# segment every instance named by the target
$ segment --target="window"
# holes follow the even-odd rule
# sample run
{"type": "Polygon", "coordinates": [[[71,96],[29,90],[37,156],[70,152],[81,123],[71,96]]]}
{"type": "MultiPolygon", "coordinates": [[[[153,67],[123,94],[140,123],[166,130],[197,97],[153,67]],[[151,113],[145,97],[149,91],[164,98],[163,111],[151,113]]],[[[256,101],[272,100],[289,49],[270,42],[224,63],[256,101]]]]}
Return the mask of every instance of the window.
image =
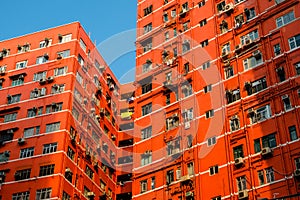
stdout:
{"type": "Polygon", "coordinates": [[[27,60],[23,61],[21,61],[16,63],[16,69],[21,69],[26,67],[27,65],[27,60]]]}
{"type": "Polygon", "coordinates": [[[75,156],[75,152],[72,148],[68,147],[67,156],[72,160],[74,160],[75,156]]]}
{"type": "Polygon", "coordinates": [[[60,128],[60,122],[54,122],[56,123],[46,124],[46,133],[53,132],[54,131],[58,131],[60,128]]]}
{"type": "Polygon", "coordinates": [[[237,181],[237,185],[238,191],[242,191],[247,189],[246,186],[246,177],[244,176],[240,176],[242,177],[239,177],[235,180],[237,181]]]}
{"type": "Polygon", "coordinates": [[[295,163],[295,165],[296,169],[300,169],[300,157],[294,159],[295,163]]]}
{"type": "Polygon", "coordinates": [[[271,134],[270,134],[261,138],[255,139],[254,141],[254,145],[255,153],[257,153],[261,151],[261,142],[263,148],[267,147],[272,148],[277,146],[276,141],[275,133],[271,134]]]}
{"type": "Polygon", "coordinates": [[[142,193],[146,192],[148,187],[147,184],[147,180],[144,180],[140,182],[140,192],[142,193]]]}
{"type": "Polygon", "coordinates": [[[193,108],[188,109],[184,110],[183,115],[184,121],[187,122],[193,120],[193,108]]]}
{"type": "Polygon", "coordinates": [[[10,95],[7,96],[8,104],[16,103],[20,101],[21,95],[22,94],[17,94],[15,95],[10,96],[10,95]]]}
{"type": "Polygon", "coordinates": [[[251,43],[257,39],[259,36],[257,28],[256,30],[254,30],[243,36],[241,36],[240,41],[241,39],[241,43],[242,45],[246,45],[251,43]]]}
{"type": "Polygon", "coordinates": [[[23,191],[25,192],[14,193],[12,196],[12,200],[29,200],[30,194],[30,192],[28,191],[23,191]]]}
{"type": "Polygon", "coordinates": [[[78,61],[81,67],[84,67],[84,64],[85,62],[81,55],[78,55],[78,61]]]}
{"type": "Polygon", "coordinates": [[[294,124],[293,126],[289,126],[288,129],[289,130],[290,140],[293,141],[297,139],[298,139],[296,128],[296,127],[294,124]]]}
{"type": "Polygon", "coordinates": [[[53,143],[45,144],[43,146],[43,154],[46,154],[56,152],[57,148],[57,142],[53,143]]]}
{"type": "Polygon", "coordinates": [[[168,22],[169,20],[168,13],[166,11],[163,15],[163,20],[164,22],[168,22]]]}
{"type": "Polygon", "coordinates": [[[170,35],[169,32],[166,32],[165,35],[165,41],[168,41],[170,39],[170,35]]]}
{"type": "Polygon", "coordinates": [[[63,104],[64,103],[52,103],[51,105],[47,105],[46,108],[46,113],[57,112],[62,110],[63,104]]]}
{"type": "Polygon", "coordinates": [[[214,136],[215,137],[211,137],[207,139],[207,144],[208,146],[212,146],[212,145],[216,144],[216,137],[214,136]]]}
{"type": "Polygon", "coordinates": [[[275,181],[274,172],[273,168],[271,167],[265,169],[266,177],[266,183],[270,183],[275,181]]]}
{"type": "Polygon", "coordinates": [[[179,123],[179,116],[178,118],[177,114],[174,115],[166,119],[166,130],[170,130],[174,128],[178,127],[179,123]]]}
{"type": "Polygon", "coordinates": [[[259,170],[258,173],[259,185],[264,185],[265,183],[265,175],[264,170],[259,170]]]}
{"type": "Polygon", "coordinates": [[[167,170],[166,179],[167,184],[171,184],[174,180],[174,171],[173,170],[169,170],[168,172],[167,170]]]}
{"type": "Polygon", "coordinates": [[[143,140],[151,137],[152,135],[152,126],[150,126],[141,130],[141,139],[143,140]]]}
{"type": "Polygon", "coordinates": [[[279,18],[276,19],[276,24],[278,28],[283,26],[289,23],[295,19],[294,12],[295,11],[290,11],[290,12],[284,15],[279,17],[279,18]]]}
{"type": "Polygon", "coordinates": [[[262,55],[260,51],[258,50],[257,50],[253,52],[252,56],[244,60],[243,61],[244,70],[247,70],[255,67],[263,63],[262,55]]]}
{"type": "Polygon", "coordinates": [[[170,93],[168,93],[164,96],[166,96],[166,105],[169,105],[171,102],[171,97],[170,93]]]}
{"type": "Polygon", "coordinates": [[[71,196],[67,193],[64,191],[63,190],[62,199],[63,200],[71,200],[71,196]]]}
{"type": "Polygon", "coordinates": [[[25,138],[30,137],[34,135],[36,135],[40,133],[40,126],[36,126],[36,127],[25,128],[24,131],[24,136],[25,138]]]}
{"type": "Polygon", "coordinates": [[[279,78],[279,82],[282,82],[286,80],[285,73],[285,71],[283,67],[277,67],[276,69],[278,80],[279,78]]]}
{"type": "Polygon", "coordinates": [[[190,41],[189,40],[185,40],[182,44],[182,53],[185,53],[190,50],[191,46],[190,48],[190,41]]]}
{"type": "Polygon", "coordinates": [[[294,64],[297,76],[298,75],[300,75],[300,62],[295,64],[294,64]]]}
{"type": "Polygon", "coordinates": [[[12,81],[11,86],[18,86],[23,84],[24,82],[24,76],[22,75],[18,76],[16,76],[12,78],[12,81]]]}
{"type": "Polygon", "coordinates": [[[151,12],[152,14],[153,7],[151,4],[150,6],[144,9],[144,16],[146,16],[150,14],[151,12]]]}
{"type": "Polygon", "coordinates": [[[70,50],[65,50],[57,53],[59,59],[60,58],[65,58],[70,56],[70,50]]]}
{"type": "Polygon", "coordinates": [[[189,21],[185,22],[183,24],[183,31],[187,31],[189,28],[189,21]]]}
{"type": "Polygon", "coordinates": [[[283,95],[282,98],[283,103],[285,111],[287,111],[291,109],[292,109],[292,107],[290,99],[288,95],[283,95]]]}
{"type": "Polygon", "coordinates": [[[171,12],[171,17],[174,18],[176,17],[176,9],[173,9],[171,12]]]}
{"type": "Polygon", "coordinates": [[[235,28],[240,28],[244,22],[244,15],[242,14],[240,14],[236,16],[235,19],[235,28]]]}
{"type": "Polygon", "coordinates": [[[192,95],[193,91],[192,93],[192,85],[190,84],[185,84],[187,85],[183,85],[181,88],[183,95],[183,97],[187,97],[191,95],[192,95]]]}
{"type": "Polygon", "coordinates": [[[198,5],[199,8],[205,5],[205,0],[203,0],[199,2],[198,5]]]}
{"type": "Polygon", "coordinates": [[[40,64],[45,63],[48,61],[49,57],[46,53],[45,55],[37,57],[36,62],[36,64],[40,64]]]}
{"type": "Polygon", "coordinates": [[[245,84],[245,88],[247,91],[248,95],[251,95],[259,92],[267,88],[267,86],[266,77],[263,77],[263,78],[256,80],[251,83],[247,82],[245,84]]]}
{"type": "Polygon", "coordinates": [[[240,145],[233,148],[234,158],[235,159],[240,158],[244,158],[243,147],[243,145],[240,145]]]}
{"type": "Polygon", "coordinates": [[[211,110],[207,111],[205,115],[206,115],[206,118],[210,118],[214,116],[214,110],[211,110]]]}
{"type": "Polygon", "coordinates": [[[229,104],[238,100],[241,98],[240,95],[240,90],[238,89],[234,89],[236,90],[227,90],[226,92],[226,96],[228,104],[229,104]]]}
{"type": "Polygon", "coordinates": [[[88,166],[86,164],[86,168],[85,172],[88,176],[89,178],[93,179],[94,175],[94,173],[92,169],[88,166]]]}
{"type": "Polygon", "coordinates": [[[51,88],[51,94],[55,94],[63,92],[65,89],[65,84],[54,84],[51,88]]]}
{"type": "MultiPolygon", "coordinates": [[[[176,37],[177,35],[177,30],[175,27],[173,30],[173,36],[176,37]]],[[[174,48],[173,51],[174,58],[175,57],[177,56],[177,48],[174,48]]]]}
{"type": "Polygon", "coordinates": [[[66,35],[59,35],[59,42],[62,43],[71,41],[72,37],[72,34],[68,34],[66,35]]]}
{"type": "Polygon", "coordinates": [[[230,131],[235,131],[240,129],[240,122],[238,116],[234,115],[236,116],[231,117],[230,121],[229,119],[230,127],[230,131]]]}
{"type": "Polygon", "coordinates": [[[244,10],[247,20],[249,20],[255,17],[256,15],[255,8],[254,7],[249,9],[247,8],[244,9],[244,10]]]}
{"type": "Polygon", "coordinates": [[[142,106],[142,116],[146,115],[152,112],[152,103],[149,103],[149,104],[142,106]]]}
{"type": "Polygon", "coordinates": [[[256,110],[255,111],[250,109],[249,116],[250,116],[251,124],[259,122],[270,118],[271,116],[271,110],[269,105],[266,105],[261,107],[256,110]]]}
{"type": "Polygon", "coordinates": [[[151,60],[147,60],[145,64],[144,62],[142,69],[142,73],[145,73],[151,70],[152,66],[152,61],[151,60]]]}
{"type": "Polygon", "coordinates": [[[31,170],[32,169],[22,169],[24,170],[20,170],[16,171],[15,176],[14,174],[15,178],[16,181],[21,180],[28,179],[30,178],[31,170]]]}
{"type": "Polygon", "coordinates": [[[26,44],[22,46],[23,45],[18,45],[17,50],[18,48],[18,53],[26,52],[30,50],[30,45],[31,44],[27,43],[26,44]]]}
{"type": "Polygon", "coordinates": [[[86,51],[86,45],[82,39],[80,38],[79,42],[80,46],[85,53],[86,51]]]}
{"type": "Polygon", "coordinates": [[[289,46],[291,50],[296,48],[300,46],[300,34],[297,35],[288,39],[289,45],[289,46]]]}
{"type": "Polygon", "coordinates": [[[219,171],[218,165],[214,166],[213,166],[209,168],[209,174],[212,175],[217,174],[219,171]]]}
{"type": "Polygon", "coordinates": [[[51,198],[51,196],[52,188],[42,188],[44,189],[40,189],[36,191],[36,198],[34,199],[39,200],[46,200],[51,198]]]}
{"type": "Polygon", "coordinates": [[[151,177],[151,190],[155,189],[155,177],[151,177]]]}
{"type": "Polygon", "coordinates": [[[217,4],[217,8],[218,12],[221,12],[225,10],[225,5],[226,7],[225,1],[220,2],[222,3],[217,4]]]}
{"type": "Polygon", "coordinates": [[[187,171],[188,175],[191,175],[189,176],[194,175],[194,166],[193,162],[191,162],[187,164],[187,171]]]}
{"type": "Polygon", "coordinates": [[[52,42],[52,39],[46,38],[44,39],[46,40],[41,41],[39,44],[39,48],[44,48],[50,46],[51,46],[52,42]]]}
{"type": "Polygon", "coordinates": [[[221,196],[219,196],[211,198],[211,200],[221,200],[221,196]]]}
{"type": "Polygon", "coordinates": [[[228,79],[234,75],[233,67],[231,66],[227,67],[224,69],[225,74],[225,78],[228,79]]]}
{"type": "Polygon", "coordinates": [[[208,39],[205,40],[201,42],[200,41],[200,45],[202,48],[208,46],[208,39]]]}
{"type": "Polygon", "coordinates": [[[152,151],[146,151],[145,153],[141,155],[141,166],[147,165],[151,163],[152,163],[152,151]]]}
{"type": "Polygon", "coordinates": [[[150,23],[145,26],[144,27],[144,34],[145,34],[151,31],[152,29],[152,23],[150,23]]]}
{"type": "Polygon", "coordinates": [[[16,121],[17,117],[17,113],[10,113],[12,114],[8,114],[4,115],[4,122],[16,121]]]}
{"type": "Polygon", "coordinates": [[[168,142],[167,145],[167,155],[172,155],[176,154],[180,152],[180,140],[181,139],[177,138],[173,140],[168,142]]]}
{"type": "Polygon", "coordinates": [[[35,107],[36,108],[28,109],[27,112],[27,116],[28,118],[33,117],[37,115],[37,108],[35,107]]]}
{"type": "Polygon", "coordinates": [[[207,24],[207,19],[206,18],[204,19],[199,22],[200,27],[202,27],[207,24]]]}
{"type": "Polygon", "coordinates": [[[210,61],[208,61],[202,64],[202,69],[205,70],[209,68],[210,66],[210,61]]]}
{"type": "Polygon", "coordinates": [[[57,76],[65,75],[67,72],[67,66],[63,66],[65,67],[60,67],[55,69],[54,71],[54,75],[57,76]]]}
{"type": "Polygon", "coordinates": [[[144,53],[150,51],[152,48],[152,38],[149,39],[141,43],[143,50],[144,53]]]}
{"type": "Polygon", "coordinates": [[[45,81],[47,72],[46,71],[42,71],[42,72],[35,73],[34,76],[33,81],[39,81],[44,79],[45,81]]]}
{"type": "Polygon", "coordinates": [[[55,164],[51,164],[51,165],[40,166],[39,176],[45,176],[50,175],[54,173],[54,170],[55,164]]]}
{"type": "Polygon", "coordinates": [[[212,91],[212,85],[211,84],[204,87],[204,93],[208,93],[208,92],[212,91]]]}
{"type": "Polygon", "coordinates": [[[31,157],[34,155],[34,147],[29,147],[31,148],[25,148],[20,150],[20,158],[24,158],[31,157]]]}
{"type": "Polygon", "coordinates": [[[277,56],[281,54],[281,51],[280,44],[275,44],[273,47],[274,51],[274,55],[277,56]]]}

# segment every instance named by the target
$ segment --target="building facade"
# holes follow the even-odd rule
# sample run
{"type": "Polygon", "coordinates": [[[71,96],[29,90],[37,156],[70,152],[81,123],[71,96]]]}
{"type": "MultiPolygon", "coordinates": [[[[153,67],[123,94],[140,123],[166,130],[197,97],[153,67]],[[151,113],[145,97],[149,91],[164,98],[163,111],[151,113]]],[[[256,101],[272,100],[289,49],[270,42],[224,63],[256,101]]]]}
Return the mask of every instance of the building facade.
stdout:
{"type": "Polygon", "coordinates": [[[299,0],[283,0],[262,1],[254,0],[214,0],[210,1],[178,0],[138,0],[136,75],[134,143],[132,190],[133,199],[170,199],[174,200],[189,199],[219,200],[224,199],[268,199],[291,196],[299,193],[299,109],[299,47],[300,43],[299,20],[299,0]]]}
{"type": "Polygon", "coordinates": [[[0,145],[0,199],[115,199],[119,200],[138,199],[178,200],[263,199],[281,198],[286,199],[296,199],[300,191],[299,107],[300,89],[299,85],[300,61],[299,0],[273,0],[269,1],[247,0],[210,1],[178,0],[139,0],[137,7],[136,75],[134,83],[120,84],[99,53],[92,41],[78,22],[65,25],[0,42],[0,145]]]}
{"type": "Polygon", "coordinates": [[[117,120],[117,99],[119,95],[119,84],[79,22],[65,25],[19,37],[0,42],[1,97],[0,106],[1,119],[0,126],[1,135],[0,160],[1,187],[0,191],[1,199],[91,199],[115,199],[116,177],[116,146],[116,140],[118,131],[117,120]]]}

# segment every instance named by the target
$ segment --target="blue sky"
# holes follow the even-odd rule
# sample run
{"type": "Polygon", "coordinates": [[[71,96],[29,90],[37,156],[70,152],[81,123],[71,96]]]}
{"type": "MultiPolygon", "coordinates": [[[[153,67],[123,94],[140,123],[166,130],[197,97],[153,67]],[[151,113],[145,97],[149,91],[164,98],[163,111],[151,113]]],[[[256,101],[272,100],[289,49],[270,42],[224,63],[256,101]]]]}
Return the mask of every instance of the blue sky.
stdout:
{"type": "Polygon", "coordinates": [[[85,1],[73,0],[54,0],[50,1],[30,0],[26,1],[20,0],[1,1],[1,12],[2,18],[1,22],[0,41],[14,37],[72,22],[79,21],[90,35],[92,40],[96,42],[102,55],[110,66],[117,77],[121,78],[121,82],[127,82],[132,79],[132,75],[124,78],[124,74],[129,74],[126,72],[131,71],[135,65],[135,53],[134,48],[136,21],[136,0],[119,0],[115,1],[97,0],[89,0],[85,1]]]}

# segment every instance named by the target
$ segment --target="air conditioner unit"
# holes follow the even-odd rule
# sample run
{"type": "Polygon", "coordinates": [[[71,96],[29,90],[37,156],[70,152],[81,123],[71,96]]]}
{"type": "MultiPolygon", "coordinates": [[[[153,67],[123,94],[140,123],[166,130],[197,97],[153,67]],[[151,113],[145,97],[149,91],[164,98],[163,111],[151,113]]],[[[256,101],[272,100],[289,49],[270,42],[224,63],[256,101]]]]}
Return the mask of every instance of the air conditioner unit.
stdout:
{"type": "Polygon", "coordinates": [[[191,128],[190,127],[190,122],[185,122],[184,124],[184,128],[187,129],[191,128]]]}
{"type": "Polygon", "coordinates": [[[100,108],[100,115],[104,115],[105,111],[104,108],[100,108]]]}
{"type": "Polygon", "coordinates": [[[7,134],[13,134],[14,133],[13,129],[9,129],[8,131],[7,129],[7,134]]]}
{"type": "Polygon", "coordinates": [[[101,116],[100,118],[100,115],[96,115],[95,118],[98,120],[100,120],[101,116]]]}
{"type": "Polygon", "coordinates": [[[147,150],[145,153],[145,155],[149,156],[153,153],[149,150],[147,150]]]}
{"type": "Polygon", "coordinates": [[[282,99],[285,99],[290,97],[286,94],[282,96],[282,99]]]}
{"type": "Polygon", "coordinates": [[[259,59],[261,56],[261,52],[259,50],[255,50],[252,54],[256,59],[259,59]]]}
{"type": "Polygon", "coordinates": [[[94,197],[95,196],[94,192],[87,192],[87,197],[94,197]]]}
{"type": "Polygon", "coordinates": [[[83,101],[84,104],[87,104],[88,103],[88,99],[86,98],[84,98],[83,101]]]}
{"type": "Polygon", "coordinates": [[[232,10],[233,9],[233,5],[234,4],[230,3],[226,5],[225,6],[224,11],[227,12],[232,10]]]}
{"type": "Polygon", "coordinates": [[[194,193],[192,191],[188,191],[188,193],[187,191],[185,195],[186,197],[190,197],[194,196],[194,193]]]}
{"type": "Polygon", "coordinates": [[[66,174],[72,173],[71,169],[70,168],[66,168],[65,171],[66,174]]]}
{"type": "Polygon", "coordinates": [[[241,157],[237,157],[239,158],[236,158],[234,162],[235,162],[235,166],[238,166],[244,163],[243,158],[241,157]]]}
{"type": "Polygon", "coordinates": [[[24,138],[19,138],[18,140],[18,144],[21,145],[25,143],[26,141],[26,139],[24,138]]]}
{"type": "Polygon", "coordinates": [[[49,76],[47,79],[48,82],[53,82],[54,78],[53,76],[49,76]]]}
{"type": "Polygon", "coordinates": [[[109,88],[110,90],[114,90],[115,89],[115,85],[114,84],[110,84],[109,88]]]}
{"type": "Polygon", "coordinates": [[[296,169],[294,172],[294,176],[296,177],[300,177],[300,169],[296,169]]]}
{"type": "Polygon", "coordinates": [[[266,156],[272,154],[272,149],[270,147],[266,147],[262,149],[261,154],[262,156],[266,156]]]}
{"type": "Polygon", "coordinates": [[[188,175],[184,175],[186,176],[181,176],[180,180],[182,181],[186,181],[191,179],[192,178],[188,175]]]}
{"type": "Polygon", "coordinates": [[[46,82],[46,78],[44,77],[40,79],[39,82],[41,84],[45,84],[46,82]]]}
{"type": "Polygon", "coordinates": [[[252,39],[248,36],[246,36],[244,40],[245,40],[245,44],[247,45],[252,43],[252,39]]]}
{"type": "Polygon", "coordinates": [[[248,198],[248,191],[246,190],[241,190],[243,191],[239,191],[238,194],[238,199],[244,199],[248,198]]]}
{"type": "Polygon", "coordinates": [[[111,137],[112,140],[115,140],[116,138],[115,134],[114,136],[113,134],[111,137]]]}

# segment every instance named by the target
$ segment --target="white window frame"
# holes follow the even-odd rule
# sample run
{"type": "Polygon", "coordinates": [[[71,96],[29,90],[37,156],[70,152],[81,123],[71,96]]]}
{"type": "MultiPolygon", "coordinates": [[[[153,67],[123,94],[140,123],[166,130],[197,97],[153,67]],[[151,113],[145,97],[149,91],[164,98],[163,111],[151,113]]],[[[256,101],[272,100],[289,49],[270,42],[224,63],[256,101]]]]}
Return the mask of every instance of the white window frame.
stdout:
{"type": "Polygon", "coordinates": [[[293,10],[289,12],[284,15],[280,16],[281,17],[276,18],[276,24],[277,28],[279,28],[286,25],[286,24],[290,23],[295,20],[294,10],[293,12],[293,10]]]}
{"type": "Polygon", "coordinates": [[[26,60],[22,60],[24,61],[20,61],[16,63],[16,69],[20,69],[28,67],[27,66],[27,62],[29,61],[26,60]]]}

